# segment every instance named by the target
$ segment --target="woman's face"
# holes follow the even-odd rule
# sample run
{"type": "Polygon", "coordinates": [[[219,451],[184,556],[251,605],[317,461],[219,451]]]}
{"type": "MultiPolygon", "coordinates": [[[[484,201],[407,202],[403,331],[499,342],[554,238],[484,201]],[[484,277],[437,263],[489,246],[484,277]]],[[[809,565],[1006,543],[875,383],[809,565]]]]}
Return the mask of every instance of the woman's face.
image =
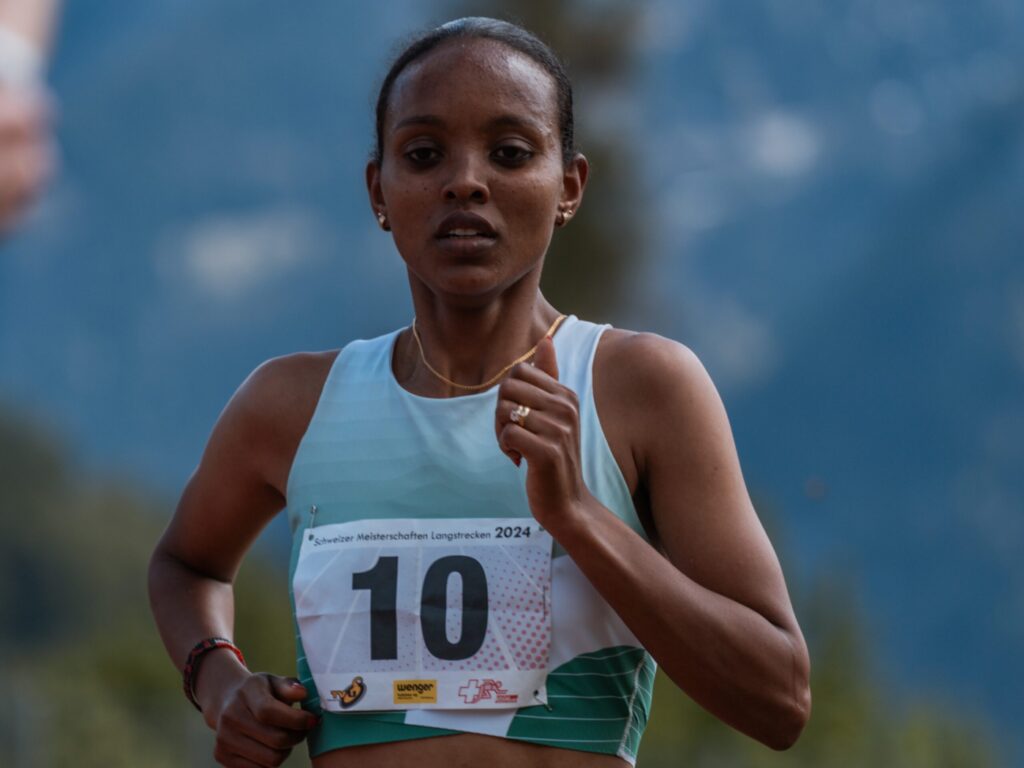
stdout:
{"type": "Polygon", "coordinates": [[[586,161],[579,155],[568,167],[563,163],[554,80],[528,57],[496,41],[470,38],[447,41],[406,68],[393,85],[383,129],[381,164],[369,163],[367,181],[373,210],[385,212],[399,251],[407,265],[412,279],[436,294],[458,301],[475,303],[491,299],[533,272],[538,277],[559,210],[578,207],[587,173],[586,161]]]}

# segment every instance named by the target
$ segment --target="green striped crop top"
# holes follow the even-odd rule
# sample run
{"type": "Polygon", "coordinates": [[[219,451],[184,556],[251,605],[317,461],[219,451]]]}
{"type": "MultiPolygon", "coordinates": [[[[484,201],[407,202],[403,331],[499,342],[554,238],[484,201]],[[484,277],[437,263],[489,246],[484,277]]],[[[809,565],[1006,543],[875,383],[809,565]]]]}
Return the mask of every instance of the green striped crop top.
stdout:
{"type": "MultiPolygon", "coordinates": [[[[463,518],[504,518],[510,523],[533,523],[524,488],[526,465],[516,468],[498,448],[493,423],[498,388],[455,398],[427,398],[408,393],[394,379],[391,361],[397,331],[372,340],[351,342],[337,356],[290,469],[286,507],[293,535],[290,575],[292,602],[296,609],[295,575],[304,540],[343,523],[386,525],[391,521],[429,520],[455,524],[463,518]]],[[[329,711],[315,682],[318,661],[307,654],[297,619],[298,677],[312,694],[303,707],[324,718],[307,739],[311,757],[339,748],[467,732],[481,733],[555,747],[617,755],[633,764],[649,712],[656,665],[636,638],[556,543],[551,554],[549,597],[550,646],[546,656],[546,700],[487,710],[414,708],[373,711],[329,711]]],[[[603,435],[595,407],[592,386],[593,359],[601,335],[606,328],[569,316],[553,338],[562,381],[579,395],[583,476],[593,496],[643,536],[626,483],[603,435]]],[[[356,579],[370,580],[370,571],[353,575],[352,590],[337,613],[357,617],[350,626],[347,617],[338,633],[365,626],[386,640],[374,646],[374,658],[388,658],[387,639],[420,631],[388,616],[386,599],[356,579]]],[[[429,701],[430,687],[417,681],[402,681],[416,701],[429,701]]],[[[352,702],[362,694],[362,678],[353,678],[352,687],[329,695],[352,702]]],[[[469,618],[460,627],[441,628],[441,647],[450,649],[452,632],[468,634],[469,618]]],[[[483,677],[469,680],[479,692],[483,677]]],[[[310,621],[329,621],[330,617],[317,615],[310,621]]],[[[445,562],[461,563],[458,553],[445,562]]],[[[333,653],[343,644],[339,635],[333,653]]]]}

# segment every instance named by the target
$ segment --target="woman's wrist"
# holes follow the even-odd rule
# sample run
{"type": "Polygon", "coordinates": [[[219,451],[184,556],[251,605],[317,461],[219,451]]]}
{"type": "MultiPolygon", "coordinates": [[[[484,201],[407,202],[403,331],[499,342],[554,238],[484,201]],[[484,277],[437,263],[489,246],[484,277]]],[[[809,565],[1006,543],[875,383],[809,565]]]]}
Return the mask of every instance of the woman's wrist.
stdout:
{"type": "Polygon", "coordinates": [[[231,649],[225,647],[212,649],[204,655],[200,666],[193,677],[193,691],[195,699],[207,723],[211,728],[215,728],[223,701],[227,698],[227,694],[252,674],[231,649]]]}
{"type": "Polygon", "coordinates": [[[592,495],[589,490],[585,489],[582,497],[566,504],[558,513],[541,522],[549,533],[564,546],[563,539],[567,541],[581,537],[585,537],[592,533],[592,523],[601,513],[607,511],[597,498],[592,495]]]}

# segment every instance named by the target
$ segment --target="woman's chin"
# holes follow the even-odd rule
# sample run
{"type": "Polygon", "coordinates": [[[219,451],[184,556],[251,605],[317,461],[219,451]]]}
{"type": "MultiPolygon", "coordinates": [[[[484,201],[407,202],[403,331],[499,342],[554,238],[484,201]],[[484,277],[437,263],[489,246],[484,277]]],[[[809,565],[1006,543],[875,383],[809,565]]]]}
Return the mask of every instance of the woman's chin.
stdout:
{"type": "Polygon", "coordinates": [[[476,259],[489,257],[498,243],[498,238],[490,236],[461,236],[459,237],[446,237],[436,238],[437,247],[445,254],[459,258],[476,259]]]}
{"type": "Polygon", "coordinates": [[[508,264],[498,258],[473,259],[446,259],[444,264],[433,263],[430,269],[420,272],[410,269],[410,279],[421,284],[426,290],[454,306],[467,307],[481,306],[491,302],[523,281],[537,266],[529,265],[522,269],[510,270],[508,264]]]}
{"type": "Polygon", "coordinates": [[[474,308],[486,306],[496,300],[507,287],[507,283],[495,279],[493,274],[463,275],[433,284],[429,289],[446,304],[454,307],[465,308],[474,308]]]}

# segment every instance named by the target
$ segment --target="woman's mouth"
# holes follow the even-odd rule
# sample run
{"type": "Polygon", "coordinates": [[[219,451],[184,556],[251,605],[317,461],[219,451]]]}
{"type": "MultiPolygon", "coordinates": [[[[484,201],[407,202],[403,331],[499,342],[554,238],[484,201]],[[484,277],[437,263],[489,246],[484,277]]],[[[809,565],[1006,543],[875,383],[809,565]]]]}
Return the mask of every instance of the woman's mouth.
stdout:
{"type": "Polygon", "coordinates": [[[458,228],[448,232],[444,237],[449,238],[462,238],[485,237],[493,238],[493,236],[482,231],[471,229],[458,228]]]}
{"type": "Polygon", "coordinates": [[[478,254],[491,248],[497,240],[496,235],[483,233],[475,230],[469,230],[457,229],[438,237],[437,240],[442,250],[451,254],[461,256],[468,256],[478,254]]]}
{"type": "Polygon", "coordinates": [[[445,217],[438,228],[435,236],[444,250],[457,255],[470,255],[489,248],[497,239],[497,232],[487,219],[479,215],[465,211],[455,211],[445,217]]]}
{"type": "Polygon", "coordinates": [[[485,238],[494,239],[497,234],[493,225],[481,215],[467,211],[461,210],[449,213],[439,224],[434,235],[439,239],[485,238]]]}

